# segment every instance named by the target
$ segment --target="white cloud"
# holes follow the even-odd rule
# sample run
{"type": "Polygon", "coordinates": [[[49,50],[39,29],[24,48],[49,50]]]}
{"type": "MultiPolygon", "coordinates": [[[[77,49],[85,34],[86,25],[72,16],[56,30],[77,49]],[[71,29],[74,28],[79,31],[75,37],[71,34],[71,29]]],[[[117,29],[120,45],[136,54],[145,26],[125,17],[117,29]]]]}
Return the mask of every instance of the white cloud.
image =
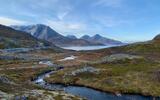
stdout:
{"type": "Polygon", "coordinates": [[[46,20],[46,23],[43,24],[48,24],[46,25],[50,26],[57,31],[61,33],[71,33],[69,32],[73,33],[80,32],[80,31],[84,31],[86,29],[86,25],[82,23],[70,22],[60,21],[46,20]]]}
{"type": "Polygon", "coordinates": [[[65,16],[69,13],[67,10],[66,12],[62,12],[58,13],[57,17],[58,17],[59,20],[63,20],[65,16]]]}
{"type": "Polygon", "coordinates": [[[0,24],[7,25],[7,26],[12,25],[19,25],[27,23],[24,21],[13,19],[5,17],[0,17],[0,24]]]}
{"type": "Polygon", "coordinates": [[[96,0],[98,1],[94,3],[93,6],[101,6],[114,7],[120,7],[122,5],[122,1],[124,0],[96,0]]]}
{"type": "Polygon", "coordinates": [[[95,16],[94,13],[91,17],[93,20],[101,26],[108,27],[108,28],[115,27],[122,25],[127,25],[125,24],[129,25],[127,24],[131,23],[131,21],[126,19],[124,20],[125,19],[120,19],[116,17],[110,16],[99,15],[95,16]]]}

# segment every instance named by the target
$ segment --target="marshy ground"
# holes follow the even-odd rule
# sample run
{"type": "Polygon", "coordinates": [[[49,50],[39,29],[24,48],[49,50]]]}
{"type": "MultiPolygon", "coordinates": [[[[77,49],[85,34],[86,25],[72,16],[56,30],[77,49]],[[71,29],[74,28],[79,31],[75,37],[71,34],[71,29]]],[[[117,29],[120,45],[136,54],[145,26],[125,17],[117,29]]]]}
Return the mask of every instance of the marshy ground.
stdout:
{"type": "Polygon", "coordinates": [[[159,59],[160,55],[159,53],[160,49],[158,44],[136,44],[122,47],[117,47],[107,49],[92,51],[85,51],[79,52],[71,51],[61,52],[57,52],[50,50],[39,50],[27,52],[11,53],[1,53],[0,55],[3,59],[0,60],[0,94],[2,94],[1,98],[9,96],[11,98],[20,98],[24,96],[27,98],[36,98],[37,95],[41,95],[40,98],[48,98],[52,97],[56,100],[68,98],[75,99],[75,100],[80,99],[79,97],[67,94],[57,91],[48,91],[41,88],[31,82],[31,80],[41,73],[42,73],[48,70],[54,70],[54,67],[46,64],[38,63],[41,61],[49,61],[59,65],[64,66],[63,70],[59,71],[44,80],[50,83],[58,83],[78,85],[85,86],[97,89],[104,91],[116,93],[136,93],[144,95],[160,96],[160,64],[159,59]],[[70,56],[74,56],[74,59],[60,60],[70,56]],[[28,94],[33,92],[38,91],[33,95],[28,94]],[[41,92],[47,93],[45,94],[41,92]]]}

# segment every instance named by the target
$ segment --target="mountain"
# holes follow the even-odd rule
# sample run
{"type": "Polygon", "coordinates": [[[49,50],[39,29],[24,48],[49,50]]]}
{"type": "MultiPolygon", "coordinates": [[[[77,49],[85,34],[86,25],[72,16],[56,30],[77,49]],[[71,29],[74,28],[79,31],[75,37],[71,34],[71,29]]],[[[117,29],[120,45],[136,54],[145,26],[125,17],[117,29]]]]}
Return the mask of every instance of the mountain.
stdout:
{"type": "Polygon", "coordinates": [[[0,47],[1,49],[6,48],[12,48],[27,47],[36,47],[49,46],[53,46],[52,44],[46,41],[42,40],[40,40],[25,32],[15,30],[9,27],[2,25],[0,25],[0,47]]]}
{"type": "Polygon", "coordinates": [[[65,37],[72,39],[77,39],[77,37],[73,35],[68,35],[65,37]]]}
{"type": "Polygon", "coordinates": [[[130,44],[123,46],[111,48],[99,50],[99,51],[104,52],[110,53],[108,52],[115,53],[123,53],[134,54],[141,55],[145,55],[146,57],[151,56],[152,59],[159,59],[160,61],[160,34],[156,36],[151,40],[143,42],[139,42],[130,44]]]}
{"type": "Polygon", "coordinates": [[[153,40],[156,41],[160,41],[160,34],[156,35],[158,36],[155,36],[153,40]]]}
{"type": "Polygon", "coordinates": [[[107,38],[104,37],[98,34],[95,35],[91,37],[87,35],[82,36],[81,39],[87,40],[87,41],[96,43],[100,43],[106,45],[119,45],[124,44],[122,42],[115,40],[107,38]]]}
{"type": "Polygon", "coordinates": [[[53,30],[53,29],[48,26],[40,24],[36,24],[38,25],[21,26],[10,26],[13,28],[17,30],[23,31],[29,33],[35,37],[41,39],[46,40],[50,42],[51,42],[57,46],[61,46],[59,47],[66,46],[83,46],[98,45],[103,45],[99,43],[93,43],[86,40],[80,39],[75,39],[66,37],[53,30]]]}
{"type": "Polygon", "coordinates": [[[90,40],[91,37],[89,35],[85,35],[81,37],[81,39],[88,40],[90,40]]]}

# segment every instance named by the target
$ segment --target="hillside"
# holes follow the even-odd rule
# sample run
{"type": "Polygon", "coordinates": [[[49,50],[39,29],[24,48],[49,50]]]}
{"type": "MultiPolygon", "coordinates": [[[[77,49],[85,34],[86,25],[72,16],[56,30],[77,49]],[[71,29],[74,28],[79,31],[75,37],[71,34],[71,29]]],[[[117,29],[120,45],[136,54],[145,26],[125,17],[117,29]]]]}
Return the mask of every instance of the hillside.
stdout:
{"type": "Polygon", "coordinates": [[[41,40],[37,39],[29,34],[28,34],[24,32],[18,31],[6,26],[2,25],[0,25],[0,47],[1,49],[6,48],[12,48],[27,47],[33,47],[48,46],[54,46],[48,42],[41,40]]]}
{"type": "Polygon", "coordinates": [[[102,36],[98,34],[95,35],[91,37],[87,35],[82,36],[81,39],[83,39],[91,42],[104,44],[105,45],[122,45],[123,43],[119,41],[107,38],[102,36]]]}
{"type": "Polygon", "coordinates": [[[81,61],[82,59],[87,61],[87,63],[85,66],[84,64],[75,68],[76,67],[68,67],[65,69],[61,71],[56,74],[52,75],[48,78],[45,79],[49,83],[56,83],[69,84],[81,86],[90,87],[99,90],[113,93],[118,94],[126,93],[127,94],[139,94],[147,96],[160,96],[160,39],[158,34],[153,40],[139,43],[135,43],[124,46],[118,47],[114,47],[105,49],[90,51],[80,52],[76,55],[77,57],[74,61],[76,62],[77,60],[81,61]]]}

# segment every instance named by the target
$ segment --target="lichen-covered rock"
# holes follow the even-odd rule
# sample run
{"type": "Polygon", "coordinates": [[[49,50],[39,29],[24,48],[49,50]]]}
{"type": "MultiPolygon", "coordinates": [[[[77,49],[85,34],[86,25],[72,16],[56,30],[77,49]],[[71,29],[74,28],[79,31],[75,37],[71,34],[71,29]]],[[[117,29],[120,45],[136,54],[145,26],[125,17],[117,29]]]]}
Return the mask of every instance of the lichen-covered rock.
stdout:
{"type": "Polygon", "coordinates": [[[94,62],[92,63],[108,63],[106,62],[110,63],[118,61],[122,61],[136,59],[142,59],[143,57],[135,55],[125,54],[111,54],[113,55],[106,56],[101,59],[94,62]]]}
{"type": "Polygon", "coordinates": [[[14,82],[13,82],[7,77],[3,75],[0,75],[0,82],[8,84],[14,84],[14,82]]]}
{"type": "Polygon", "coordinates": [[[53,66],[54,65],[51,61],[45,60],[41,61],[40,60],[39,64],[45,64],[43,65],[53,66]]]}
{"type": "Polygon", "coordinates": [[[82,100],[82,98],[69,94],[67,94],[61,91],[62,92],[53,91],[39,90],[30,90],[32,91],[27,91],[22,94],[23,95],[15,96],[15,98],[21,98],[17,100],[26,100],[25,98],[29,99],[38,100],[57,100],[57,97],[59,97],[58,100],[70,100],[74,99],[78,100],[82,100]]]}
{"type": "Polygon", "coordinates": [[[83,68],[72,71],[69,75],[76,76],[78,74],[86,72],[91,73],[95,73],[96,75],[99,71],[100,70],[90,66],[85,66],[87,67],[83,67],[83,68]]]}
{"type": "Polygon", "coordinates": [[[8,94],[4,92],[0,91],[0,100],[13,100],[14,95],[12,94],[8,94]]]}
{"type": "Polygon", "coordinates": [[[160,82],[160,70],[153,72],[153,79],[159,82],[160,82]]]}
{"type": "Polygon", "coordinates": [[[24,91],[21,93],[16,93],[10,94],[0,91],[0,100],[74,100],[72,99],[77,100],[83,100],[85,99],[69,94],[67,94],[61,91],[62,92],[58,91],[54,91],[40,90],[30,90],[28,91],[24,91]]]}

